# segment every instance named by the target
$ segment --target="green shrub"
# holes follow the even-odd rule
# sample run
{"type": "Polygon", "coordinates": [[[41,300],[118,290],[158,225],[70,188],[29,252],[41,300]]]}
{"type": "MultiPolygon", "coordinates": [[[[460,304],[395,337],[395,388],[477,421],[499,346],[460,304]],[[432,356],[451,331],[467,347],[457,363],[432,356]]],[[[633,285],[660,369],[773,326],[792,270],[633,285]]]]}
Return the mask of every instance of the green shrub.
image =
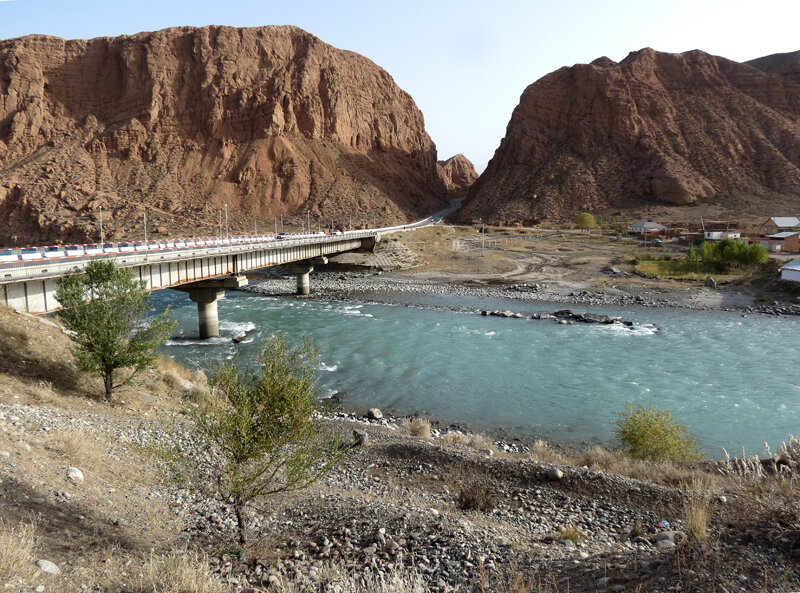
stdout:
{"type": "Polygon", "coordinates": [[[575,223],[578,229],[587,229],[596,228],[598,224],[595,218],[591,213],[585,212],[581,212],[576,216],[575,223]]]}
{"type": "Polygon", "coordinates": [[[700,450],[697,437],[690,434],[685,426],[674,421],[670,410],[660,410],[648,407],[625,404],[625,411],[615,413],[619,417],[613,421],[615,436],[625,448],[627,453],[633,458],[654,461],[692,461],[701,460],[703,456],[700,450]]]}

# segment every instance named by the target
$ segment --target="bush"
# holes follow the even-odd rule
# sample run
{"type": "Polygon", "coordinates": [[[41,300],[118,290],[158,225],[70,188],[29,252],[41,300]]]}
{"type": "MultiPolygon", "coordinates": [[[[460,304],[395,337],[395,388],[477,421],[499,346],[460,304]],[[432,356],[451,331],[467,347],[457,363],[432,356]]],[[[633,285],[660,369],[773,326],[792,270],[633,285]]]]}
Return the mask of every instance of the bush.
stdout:
{"type": "Polygon", "coordinates": [[[461,485],[455,500],[456,503],[461,510],[473,510],[483,512],[492,511],[495,507],[499,499],[497,492],[490,480],[476,472],[467,472],[467,476],[461,478],[461,485]]]}
{"type": "Polygon", "coordinates": [[[423,418],[419,417],[417,417],[410,419],[404,419],[402,423],[403,428],[408,435],[416,437],[427,438],[431,438],[431,426],[430,422],[423,418]]]}
{"type": "Polygon", "coordinates": [[[582,229],[587,229],[596,228],[598,224],[595,218],[591,213],[587,212],[581,212],[576,216],[575,223],[577,228],[582,229]]]}
{"type": "Polygon", "coordinates": [[[195,486],[222,503],[231,503],[236,514],[240,544],[247,542],[246,512],[249,505],[280,493],[299,490],[308,486],[329,472],[348,451],[338,433],[326,429],[316,416],[316,371],[319,367],[318,350],[307,342],[296,348],[290,347],[281,336],[271,335],[262,346],[255,360],[241,368],[236,358],[221,363],[211,373],[210,384],[216,392],[205,397],[197,409],[190,414],[194,422],[191,438],[196,445],[193,457],[183,456],[180,451],[173,451],[176,465],[173,469],[191,486],[195,486]]]}
{"type": "Polygon", "coordinates": [[[654,461],[695,461],[703,459],[696,437],[688,432],[685,426],[674,421],[669,410],[662,410],[641,406],[634,407],[626,403],[624,412],[617,412],[618,419],[613,421],[615,436],[625,448],[627,453],[633,458],[654,461]]]}

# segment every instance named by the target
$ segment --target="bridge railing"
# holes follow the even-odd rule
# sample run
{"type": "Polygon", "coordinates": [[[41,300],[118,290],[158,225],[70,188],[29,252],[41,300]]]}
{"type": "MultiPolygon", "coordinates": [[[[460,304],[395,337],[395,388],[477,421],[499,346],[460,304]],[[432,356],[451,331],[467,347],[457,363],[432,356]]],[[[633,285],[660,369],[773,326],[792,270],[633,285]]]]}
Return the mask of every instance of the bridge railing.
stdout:
{"type": "Polygon", "coordinates": [[[227,245],[197,247],[175,248],[167,250],[150,250],[134,252],[75,256],[23,262],[0,263],[0,284],[11,282],[64,275],[80,269],[92,261],[113,259],[122,267],[159,263],[164,263],[211,256],[232,255],[268,249],[279,249],[301,245],[325,243],[334,243],[342,241],[376,236],[380,233],[373,230],[349,231],[341,235],[298,239],[285,239],[227,245]]]}

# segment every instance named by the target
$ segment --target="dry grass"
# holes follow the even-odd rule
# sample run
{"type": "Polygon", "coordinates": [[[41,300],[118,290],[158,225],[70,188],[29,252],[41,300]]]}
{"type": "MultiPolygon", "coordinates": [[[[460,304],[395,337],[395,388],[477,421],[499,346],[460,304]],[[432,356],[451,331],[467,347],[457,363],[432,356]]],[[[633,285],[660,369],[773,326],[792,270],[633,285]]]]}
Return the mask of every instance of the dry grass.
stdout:
{"type": "Polygon", "coordinates": [[[586,539],[586,535],[581,531],[579,529],[572,526],[566,526],[560,528],[559,533],[559,539],[572,541],[575,544],[577,544],[585,539],[586,539]]]}
{"type": "Polygon", "coordinates": [[[0,583],[14,583],[31,575],[34,560],[32,554],[33,552],[35,525],[21,523],[13,527],[9,526],[6,522],[0,519],[0,583]]]}
{"type": "Polygon", "coordinates": [[[704,472],[679,463],[667,462],[652,462],[632,459],[626,455],[618,452],[610,451],[601,447],[596,446],[588,449],[580,456],[576,457],[570,465],[580,466],[584,465],[592,469],[604,471],[614,474],[626,476],[641,480],[669,486],[682,486],[690,483],[699,477],[710,480],[714,479],[711,475],[704,472]]]}
{"type": "Polygon", "coordinates": [[[426,439],[431,437],[431,426],[430,422],[423,418],[419,417],[416,417],[411,419],[407,418],[403,420],[402,427],[406,434],[415,437],[426,438],[426,439]]]}
{"type": "Polygon", "coordinates": [[[568,465],[572,459],[570,456],[555,450],[544,440],[538,439],[530,446],[529,458],[534,461],[556,465],[568,465]]]}
{"type": "Polygon", "coordinates": [[[684,507],[684,517],[687,533],[690,539],[701,543],[706,542],[711,515],[710,506],[712,498],[713,486],[710,480],[701,478],[694,478],[688,486],[688,498],[684,507]]]}
{"type": "Polygon", "coordinates": [[[95,440],[88,436],[78,432],[66,430],[59,430],[52,433],[49,437],[47,447],[61,456],[68,462],[73,465],[78,465],[93,464],[99,462],[105,450],[105,446],[100,446],[95,440]]]}
{"type": "Polygon", "coordinates": [[[495,447],[491,440],[485,435],[477,433],[466,433],[459,431],[450,431],[442,437],[442,442],[453,445],[457,445],[477,450],[488,450],[495,451],[495,447]]]}
{"type": "Polygon", "coordinates": [[[213,575],[208,563],[207,558],[194,552],[174,553],[164,557],[153,556],[144,565],[131,593],[224,593],[230,590],[213,575]]]}
{"type": "MultiPolygon", "coordinates": [[[[294,583],[281,583],[271,586],[269,590],[278,593],[306,593],[312,591],[318,591],[350,593],[428,593],[430,590],[424,577],[414,569],[400,568],[385,575],[370,575],[348,574],[338,567],[324,566],[320,572],[319,586],[310,588],[294,583]]],[[[441,593],[452,593],[459,590],[447,587],[441,593]]]]}
{"type": "Polygon", "coordinates": [[[196,397],[208,392],[207,376],[200,370],[194,371],[171,358],[166,356],[159,356],[156,362],[156,371],[160,377],[161,381],[167,386],[168,390],[179,391],[190,397],[196,397]]]}

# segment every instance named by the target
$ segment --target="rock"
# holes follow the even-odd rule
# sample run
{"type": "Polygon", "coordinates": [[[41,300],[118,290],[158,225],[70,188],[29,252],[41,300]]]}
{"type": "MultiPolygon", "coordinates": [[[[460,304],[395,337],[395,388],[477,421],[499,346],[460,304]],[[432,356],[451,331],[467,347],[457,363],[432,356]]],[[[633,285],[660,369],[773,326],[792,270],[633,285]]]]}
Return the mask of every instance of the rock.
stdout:
{"type": "Polygon", "coordinates": [[[232,343],[237,344],[241,343],[247,338],[246,333],[242,335],[236,336],[232,338],[232,343]]]}
{"type": "Polygon", "coordinates": [[[710,275],[706,277],[705,282],[705,286],[711,288],[715,290],[717,289],[717,284],[713,278],[710,275]]]}
{"type": "Polygon", "coordinates": [[[685,532],[679,531],[670,530],[658,533],[656,538],[657,542],[660,541],[671,541],[678,542],[682,541],[687,538],[685,532]]]}
{"type": "Polygon", "coordinates": [[[480,449],[479,452],[487,457],[493,457],[495,452],[491,449],[480,449]]]}
{"type": "Polygon", "coordinates": [[[380,409],[376,408],[371,408],[368,410],[367,417],[370,419],[374,420],[378,420],[383,418],[383,415],[380,409]]]}
{"type": "Polygon", "coordinates": [[[84,476],[83,472],[79,469],[75,467],[68,467],[66,470],[66,476],[71,482],[79,483],[84,481],[84,476]]]}
{"type": "Polygon", "coordinates": [[[552,481],[556,481],[561,480],[564,476],[563,471],[558,468],[550,468],[547,472],[547,478],[552,481]]]}
{"type": "Polygon", "coordinates": [[[443,180],[448,191],[453,194],[464,194],[478,178],[478,175],[474,168],[473,164],[462,154],[457,154],[449,159],[438,162],[438,168],[440,176],[443,180]]]}
{"type": "Polygon", "coordinates": [[[6,458],[10,457],[10,452],[6,451],[0,451],[0,457],[6,457],[6,458]]]}
{"type": "Polygon", "coordinates": [[[49,574],[56,575],[60,574],[61,570],[57,565],[50,561],[45,559],[38,559],[35,563],[38,568],[43,572],[49,574]]]}
{"type": "Polygon", "coordinates": [[[741,64],[697,50],[680,53],[665,53],[646,48],[631,53],[619,63],[603,57],[591,63],[561,68],[537,80],[524,91],[509,121],[505,135],[478,183],[473,185],[458,219],[502,221],[511,218],[573,218],[575,213],[587,208],[587,195],[596,211],[617,207],[640,208],[646,205],[698,205],[719,197],[723,208],[729,204],[734,216],[739,199],[770,205],[796,196],[796,172],[800,165],[800,137],[795,132],[800,109],[800,86],[795,79],[796,63],[790,68],[773,64],[788,59],[781,55],[741,64]],[[776,147],[765,155],[763,144],[776,147]],[[613,170],[603,164],[614,162],[613,170]]]}
{"type": "Polygon", "coordinates": [[[661,540],[656,543],[656,548],[662,551],[666,551],[675,550],[677,546],[674,542],[667,540],[661,540]]]}
{"type": "Polygon", "coordinates": [[[588,313],[583,313],[577,317],[577,320],[587,323],[595,323],[610,324],[615,322],[614,318],[607,316],[607,315],[591,313],[587,312],[588,313]]]}
{"type": "Polygon", "coordinates": [[[369,441],[369,437],[367,432],[363,430],[357,429],[353,429],[354,445],[357,446],[364,446],[368,445],[369,441]]]}
{"type": "Polygon", "coordinates": [[[152,224],[157,228],[216,224],[216,210],[204,208],[218,192],[222,178],[242,217],[268,219],[312,205],[328,220],[346,221],[349,214],[380,212],[381,224],[415,221],[444,206],[447,183],[463,192],[472,176],[468,162],[462,156],[443,168],[444,180],[436,161],[436,147],[425,130],[423,116],[411,98],[382,68],[356,53],[338,50],[295,26],[236,27],[210,26],[201,28],[180,27],[113,38],[68,40],[42,35],[5,41],[0,49],[0,78],[4,83],[0,111],[0,155],[5,179],[16,181],[2,201],[9,214],[0,228],[1,244],[39,244],[96,240],[97,230],[92,214],[102,205],[107,227],[115,232],[135,226],[144,207],[158,210],[152,224]],[[96,76],[98,64],[116,64],[107,76],[96,76]],[[60,89],[56,100],[49,89],[60,89]]]}

